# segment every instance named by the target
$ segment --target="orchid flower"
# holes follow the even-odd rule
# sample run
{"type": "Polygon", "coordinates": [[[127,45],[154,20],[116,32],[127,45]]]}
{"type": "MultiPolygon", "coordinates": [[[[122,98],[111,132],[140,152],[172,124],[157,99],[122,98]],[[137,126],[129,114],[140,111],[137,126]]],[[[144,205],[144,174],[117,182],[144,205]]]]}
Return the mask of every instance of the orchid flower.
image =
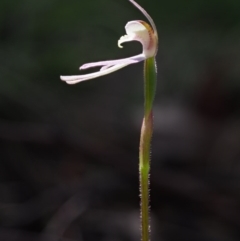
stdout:
{"type": "Polygon", "coordinates": [[[158,39],[156,26],[155,26],[154,22],[148,13],[138,4],[133,0],[128,0],[143,13],[148,20],[150,24],[140,20],[132,21],[128,22],[125,27],[126,35],[122,36],[118,41],[118,45],[121,49],[123,43],[133,41],[139,41],[142,45],[142,53],[131,57],[120,59],[114,60],[102,61],[91,63],[87,63],[81,66],[80,70],[86,69],[94,67],[102,67],[99,71],[93,73],[81,75],[64,76],[60,76],[61,80],[62,80],[69,84],[73,84],[106,75],[125,67],[131,64],[134,64],[155,56],[157,52],[158,39]]]}

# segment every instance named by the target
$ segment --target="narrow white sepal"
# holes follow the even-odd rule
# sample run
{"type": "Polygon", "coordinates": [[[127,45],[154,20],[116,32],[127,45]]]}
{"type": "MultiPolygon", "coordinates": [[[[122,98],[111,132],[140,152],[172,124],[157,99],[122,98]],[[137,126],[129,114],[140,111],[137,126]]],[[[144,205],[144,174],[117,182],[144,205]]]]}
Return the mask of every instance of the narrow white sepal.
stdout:
{"type": "Polygon", "coordinates": [[[134,56],[126,58],[120,59],[115,60],[101,61],[90,63],[83,64],[79,69],[81,70],[95,67],[102,66],[112,66],[118,64],[127,64],[125,63],[131,64],[140,62],[144,60],[145,58],[145,57],[141,52],[141,54],[134,56]]]}
{"type": "Polygon", "coordinates": [[[110,67],[101,71],[96,72],[89,74],[82,75],[64,76],[60,76],[60,79],[64,81],[69,84],[74,84],[91,79],[92,79],[109,74],[118,70],[130,64],[128,63],[126,64],[118,64],[110,67]]]}

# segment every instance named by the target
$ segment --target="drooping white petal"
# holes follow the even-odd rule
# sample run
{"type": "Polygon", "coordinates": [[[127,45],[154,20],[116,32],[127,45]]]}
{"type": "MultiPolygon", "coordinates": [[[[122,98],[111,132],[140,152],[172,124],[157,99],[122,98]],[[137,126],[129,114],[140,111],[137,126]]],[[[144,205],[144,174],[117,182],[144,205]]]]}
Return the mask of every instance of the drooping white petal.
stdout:
{"type": "Polygon", "coordinates": [[[138,55],[126,58],[114,60],[104,61],[100,61],[91,63],[87,63],[79,67],[80,70],[94,67],[101,66],[112,66],[118,64],[124,64],[126,63],[131,64],[143,61],[145,58],[146,57],[142,54],[140,54],[138,55]]]}
{"type": "Polygon", "coordinates": [[[125,67],[131,63],[126,63],[124,64],[118,64],[105,69],[104,70],[92,73],[83,75],[63,76],[60,76],[61,80],[62,80],[69,84],[74,84],[91,79],[97,78],[98,77],[103,76],[118,70],[125,67]]]}

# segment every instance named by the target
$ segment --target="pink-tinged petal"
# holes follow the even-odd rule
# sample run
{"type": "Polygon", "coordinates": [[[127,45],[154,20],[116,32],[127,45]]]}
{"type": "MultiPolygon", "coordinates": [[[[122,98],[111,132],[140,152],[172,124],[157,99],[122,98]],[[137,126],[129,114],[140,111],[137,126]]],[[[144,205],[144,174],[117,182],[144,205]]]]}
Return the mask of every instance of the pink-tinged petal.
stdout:
{"type": "Polygon", "coordinates": [[[85,65],[80,66],[80,70],[81,70],[94,67],[103,66],[112,66],[118,64],[130,64],[137,63],[141,61],[145,60],[145,56],[142,54],[140,54],[138,55],[126,58],[116,60],[102,61],[95,62],[91,63],[83,64],[85,65]]]}
{"type": "Polygon", "coordinates": [[[88,74],[82,75],[64,76],[60,76],[61,80],[62,80],[69,84],[74,84],[91,79],[92,79],[109,74],[127,66],[130,63],[121,64],[115,65],[101,71],[96,72],[88,74]]]}

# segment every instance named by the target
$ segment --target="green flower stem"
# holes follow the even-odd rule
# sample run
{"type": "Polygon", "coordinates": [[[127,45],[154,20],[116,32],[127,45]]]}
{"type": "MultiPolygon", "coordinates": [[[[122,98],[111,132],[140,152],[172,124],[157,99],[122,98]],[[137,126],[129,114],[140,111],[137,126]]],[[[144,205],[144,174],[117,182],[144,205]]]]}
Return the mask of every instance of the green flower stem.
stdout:
{"type": "Polygon", "coordinates": [[[145,100],[144,113],[144,117],[141,130],[140,145],[139,163],[140,185],[141,210],[141,223],[142,241],[149,241],[150,232],[149,211],[149,183],[150,161],[150,153],[151,141],[153,130],[153,117],[152,110],[155,93],[156,87],[156,71],[155,58],[153,57],[145,60],[144,67],[144,88],[145,100]]]}

